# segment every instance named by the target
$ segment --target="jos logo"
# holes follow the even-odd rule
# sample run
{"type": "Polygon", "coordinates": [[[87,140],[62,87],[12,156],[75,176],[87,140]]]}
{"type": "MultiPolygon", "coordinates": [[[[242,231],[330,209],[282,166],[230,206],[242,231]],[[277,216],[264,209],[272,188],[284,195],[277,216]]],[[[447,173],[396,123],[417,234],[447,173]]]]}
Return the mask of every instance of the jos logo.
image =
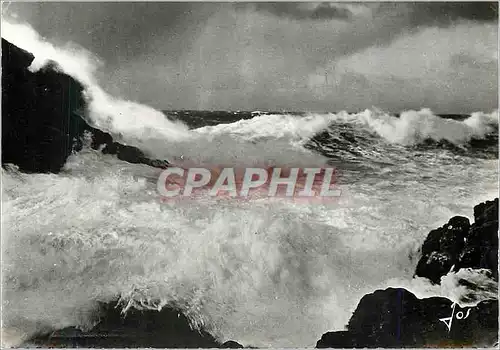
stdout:
{"type": "Polygon", "coordinates": [[[449,333],[451,330],[451,328],[454,317],[459,320],[463,319],[467,319],[470,313],[471,309],[467,309],[466,313],[464,315],[464,311],[460,311],[455,314],[455,311],[456,303],[451,304],[452,312],[452,313],[450,317],[442,318],[438,320],[441,321],[447,326],[449,333]]]}

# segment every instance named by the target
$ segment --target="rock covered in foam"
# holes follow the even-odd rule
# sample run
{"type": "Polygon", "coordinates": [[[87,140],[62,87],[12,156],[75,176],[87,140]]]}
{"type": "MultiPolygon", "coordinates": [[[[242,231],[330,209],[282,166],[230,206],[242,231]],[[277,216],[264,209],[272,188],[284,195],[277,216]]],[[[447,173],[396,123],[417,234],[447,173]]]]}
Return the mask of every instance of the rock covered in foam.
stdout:
{"type": "Polygon", "coordinates": [[[28,69],[35,57],[30,53],[17,47],[2,38],[2,164],[15,164],[24,172],[59,172],[70,154],[81,149],[82,145],[81,138],[86,130],[94,135],[92,147],[96,149],[104,145],[103,153],[116,154],[119,159],[133,163],[140,163],[165,168],[169,162],[149,159],[140,149],[114,142],[111,135],[90,126],[81,116],[80,111],[86,107],[82,94],[83,86],[68,75],[61,73],[55,62],[51,62],[35,73],[28,69]]]}

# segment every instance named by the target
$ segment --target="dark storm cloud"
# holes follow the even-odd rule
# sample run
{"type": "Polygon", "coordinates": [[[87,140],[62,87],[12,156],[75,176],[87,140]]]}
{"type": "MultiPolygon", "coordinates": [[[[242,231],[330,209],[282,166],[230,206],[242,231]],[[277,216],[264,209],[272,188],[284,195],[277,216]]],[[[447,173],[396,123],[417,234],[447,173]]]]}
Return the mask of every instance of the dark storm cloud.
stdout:
{"type": "MultiPolygon", "coordinates": [[[[105,2],[12,3],[7,12],[17,12],[20,20],[30,23],[40,34],[56,44],[75,42],[104,59],[105,67],[98,72],[101,83],[109,92],[163,108],[261,109],[292,108],[322,109],[332,105],[355,109],[371,103],[389,108],[400,108],[400,91],[407,91],[404,103],[411,106],[423,103],[429,107],[455,105],[469,95],[473,97],[497,91],[495,86],[491,88],[479,81],[491,78],[495,82],[496,62],[477,61],[476,44],[496,45],[497,39],[488,36],[497,20],[498,5],[492,2],[471,3],[394,2],[372,3],[267,3],[105,2]],[[416,47],[415,59],[407,57],[393,63],[383,75],[404,66],[416,69],[435,56],[440,47],[452,47],[454,51],[450,55],[464,51],[464,55],[452,57],[448,63],[448,50],[440,50],[443,64],[438,67],[446,73],[441,78],[458,86],[453,77],[460,74],[459,88],[441,101],[436,96],[441,96],[442,86],[436,83],[436,77],[427,77],[417,84],[413,78],[402,77],[402,83],[393,77],[387,79],[368,77],[363,69],[338,73],[336,92],[327,95],[313,91],[308,85],[311,78],[316,85],[315,76],[335,76],[336,66],[340,60],[350,62],[355,56],[360,58],[357,67],[370,66],[369,62],[386,61],[416,47]],[[463,35],[434,46],[435,39],[443,35],[449,38],[459,26],[472,28],[477,35],[463,35]],[[410,39],[400,51],[394,49],[402,39],[415,37],[422,31],[429,31],[433,26],[439,29],[419,40],[410,39]],[[381,49],[372,54],[364,54],[372,48],[381,49]],[[419,57],[420,51],[430,54],[419,57]]],[[[381,69],[375,65],[371,71],[377,72],[381,69]]]]}
{"type": "MultiPolygon", "coordinates": [[[[356,33],[354,41],[351,37],[345,41],[341,40],[333,49],[336,57],[343,56],[348,56],[374,46],[388,46],[396,40],[406,35],[414,34],[426,27],[437,27],[444,28],[452,26],[459,21],[471,21],[481,23],[493,23],[498,22],[498,3],[494,2],[383,2],[379,3],[367,3],[363,4],[372,14],[371,24],[374,30],[362,34],[356,33]]],[[[353,16],[352,20],[362,24],[365,19],[353,16]]],[[[325,52],[331,51],[327,49],[325,52]]]]}
{"type": "Polygon", "coordinates": [[[300,3],[277,2],[273,3],[244,3],[234,4],[237,8],[271,14],[279,18],[286,18],[308,22],[316,20],[342,20],[353,24],[353,36],[340,36],[334,33],[328,37],[322,36],[320,41],[309,38],[303,41],[298,40],[294,45],[299,48],[307,47],[311,49],[303,48],[304,53],[314,51],[314,54],[307,55],[306,63],[312,67],[321,66],[324,62],[334,60],[343,56],[348,56],[374,46],[387,46],[399,38],[417,32],[423,28],[432,26],[443,27],[448,27],[461,20],[466,20],[480,22],[495,22],[498,18],[498,4],[494,2],[394,2],[368,3],[331,3],[327,2],[317,3],[300,3]],[[352,8],[363,9],[361,16],[358,12],[353,13],[352,8]],[[371,16],[365,16],[368,12],[371,16]]]}
{"type": "Polygon", "coordinates": [[[412,5],[412,14],[410,17],[410,25],[429,25],[445,27],[450,25],[459,20],[468,20],[480,22],[493,22],[498,20],[498,2],[423,2],[412,5]]]}
{"type": "Polygon", "coordinates": [[[175,58],[183,50],[188,49],[191,39],[196,37],[203,28],[205,22],[211,15],[219,10],[225,4],[176,2],[169,3],[151,2],[144,3],[130,2],[38,2],[34,3],[13,3],[9,8],[9,12],[15,12],[25,21],[31,24],[41,35],[49,38],[54,41],[63,43],[73,41],[82,46],[91,50],[108,62],[121,62],[149,51],[156,40],[171,42],[178,46],[178,50],[173,50],[167,54],[175,58]]]}
{"type": "MultiPolygon", "coordinates": [[[[408,15],[408,20],[406,23],[408,27],[424,25],[448,26],[459,20],[486,21],[496,21],[498,18],[498,2],[433,2],[403,3],[391,2],[389,3],[370,4],[356,3],[356,6],[364,6],[369,9],[373,9],[375,16],[387,16],[391,17],[408,15]]],[[[252,8],[256,10],[270,13],[279,17],[285,17],[300,20],[317,19],[328,20],[326,19],[347,20],[352,19],[356,16],[349,9],[346,4],[326,2],[316,3],[277,2],[271,3],[244,4],[246,3],[234,5],[241,8],[252,8]]]]}
{"type": "Polygon", "coordinates": [[[352,13],[347,8],[339,6],[335,4],[325,2],[321,3],[295,3],[278,2],[274,3],[259,3],[255,4],[255,9],[258,11],[268,12],[280,17],[286,17],[300,20],[305,19],[321,20],[332,19],[337,19],[346,20],[352,18],[352,13]]]}
{"type": "Polygon", "coordinates": [[[418,27],[435,25],[448,26],[458,19],[468,19],[478,21],[493,21],[497,18],[498,4],[491,2],[459,3],[357,3],[353,5],[344,3],[277,2],[273,3],[229,3],[149,2],[145,3],[127,2],[70,2],[60,3],[52,2],[44,3],[29,3],[11,4],[9,11],[16,11],[41,34],[61,43],[73,41],[89,49],[109,63],[121,63],[147,52],[154,51],[159,41],[174,49],[164,52],[165,60],[176,61],[185,52],[191,50],[191,45],[205,28],[206,20],[223,8],[235,8],[253,12],[267,13],[278,17],[304,21],[317,21],[340,20],[357,23],[356,27],[373,27],[370,31],[362,33],[355,28],[355,38],[324,38],[323,43],[294,43],[298,46],[311,46],[315,51],[314,55],[308,55],[310,61],[319,64],[325,59],[318,56],[335,57],[352,54],[371,46],[387,45],[400,36],[418,27]],[[374,17],[366,19],[352,12],[352,7],[363,8],[374,17]]]}

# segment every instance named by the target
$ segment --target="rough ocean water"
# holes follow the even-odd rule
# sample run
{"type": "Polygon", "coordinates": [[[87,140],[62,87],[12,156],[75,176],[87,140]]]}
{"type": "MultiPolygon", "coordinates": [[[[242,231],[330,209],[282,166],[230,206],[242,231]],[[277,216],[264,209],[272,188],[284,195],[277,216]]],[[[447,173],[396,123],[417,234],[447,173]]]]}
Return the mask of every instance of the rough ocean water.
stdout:
{"type": "Polygon", "coordinates": [[[210,198],[162,203],[155,188],[160,169],[129,163],[87,148],[71,156],[61,174],[23,174],[14,169],[2,170],[3,282],[3,322],[20,340],[45,327],[90,326],[95,320],[93,313],[96,301],[109,301],[120,295],[146,307],[159,308],[152,300],[181,307],[192,320],[223,340],[233,339],[245,345],[284,347],[313,346],[326,330],[342,330],[363,294],[389,286],[405,287],[419,296],[450,295],[452,282],[434,286],[412,277],[418,258],[418,250],[429,231],[456,215],[471,216],[473,205],[498,196],[498,111],[459,116],[437,116],[427,109],[394,115],[378,110],[316,114],[310,113],[156,111],[149,107],[109,96],[99,87],[92,75],[92,60],[74,51],[56,48],[40,39],[30,27],[3,23],[2,36],[37,56],[32,69],[43,66],[43,58],[55,59],[65,72],[85,84],[88,101],[88,119],[96,126],[160,159],[183,162],[248,165],[263,163],[278,165],[297,165],[322,162],[336,167],[340,171],[339,184],[342,194],[338,200],[323,204],[293,203],[281,200],[236,202],[210,198]]]}

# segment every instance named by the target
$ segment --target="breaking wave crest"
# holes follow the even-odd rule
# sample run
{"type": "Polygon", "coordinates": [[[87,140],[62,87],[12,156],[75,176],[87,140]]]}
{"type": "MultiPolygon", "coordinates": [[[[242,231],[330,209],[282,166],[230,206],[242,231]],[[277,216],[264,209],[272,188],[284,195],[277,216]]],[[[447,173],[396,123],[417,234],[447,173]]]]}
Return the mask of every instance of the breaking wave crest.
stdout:
{"type": "Polygon", "coordinates": [[[447,141],[457,145],[466,143],[473,139],[482,139],[487,135],[498,131],[498,110],[491,113],[476,112],[466,119],[462,120],[447,119],[437,116],[429,109],[423,109],[419,111],[412,110],[403,112],[399,117],[379,111],[366,110],[361,113],[352,114],[342,113],[335,115],[334,121],[348,122],[365,126],[389,142],[405,145],[413,145],[418,144],[430,139],[437,141],[447,141]]]}
{"type": "Polygon", "coordinates": [[[197,129],[198,132],[217,134],[230,134],[242,136],[252,139],[256,139],[268,137],[280,138],[284,137],[302,140],[309,138],[329,127],[334,130],[338,125],[355,125],[363,127],[390,143],[405,145],[413,145],[421,143],[427,140],[446,141],[458,145],[466,143],[473,139],[481,139],[490,134],[498,132],[498,109],[490,113],[476,112],[461,120],[447,119],[436,115],[429,109],[425,108],[419,111],[410,110],[402,112],[400,116],[396,116],[379,110],[367,110],[357,113],[338,112],[340,113],[295,115],[289,114],[268,114],[260,115],[248,120],[243,120],[229,124],[222,124],[204,127],[197,129]]]}

